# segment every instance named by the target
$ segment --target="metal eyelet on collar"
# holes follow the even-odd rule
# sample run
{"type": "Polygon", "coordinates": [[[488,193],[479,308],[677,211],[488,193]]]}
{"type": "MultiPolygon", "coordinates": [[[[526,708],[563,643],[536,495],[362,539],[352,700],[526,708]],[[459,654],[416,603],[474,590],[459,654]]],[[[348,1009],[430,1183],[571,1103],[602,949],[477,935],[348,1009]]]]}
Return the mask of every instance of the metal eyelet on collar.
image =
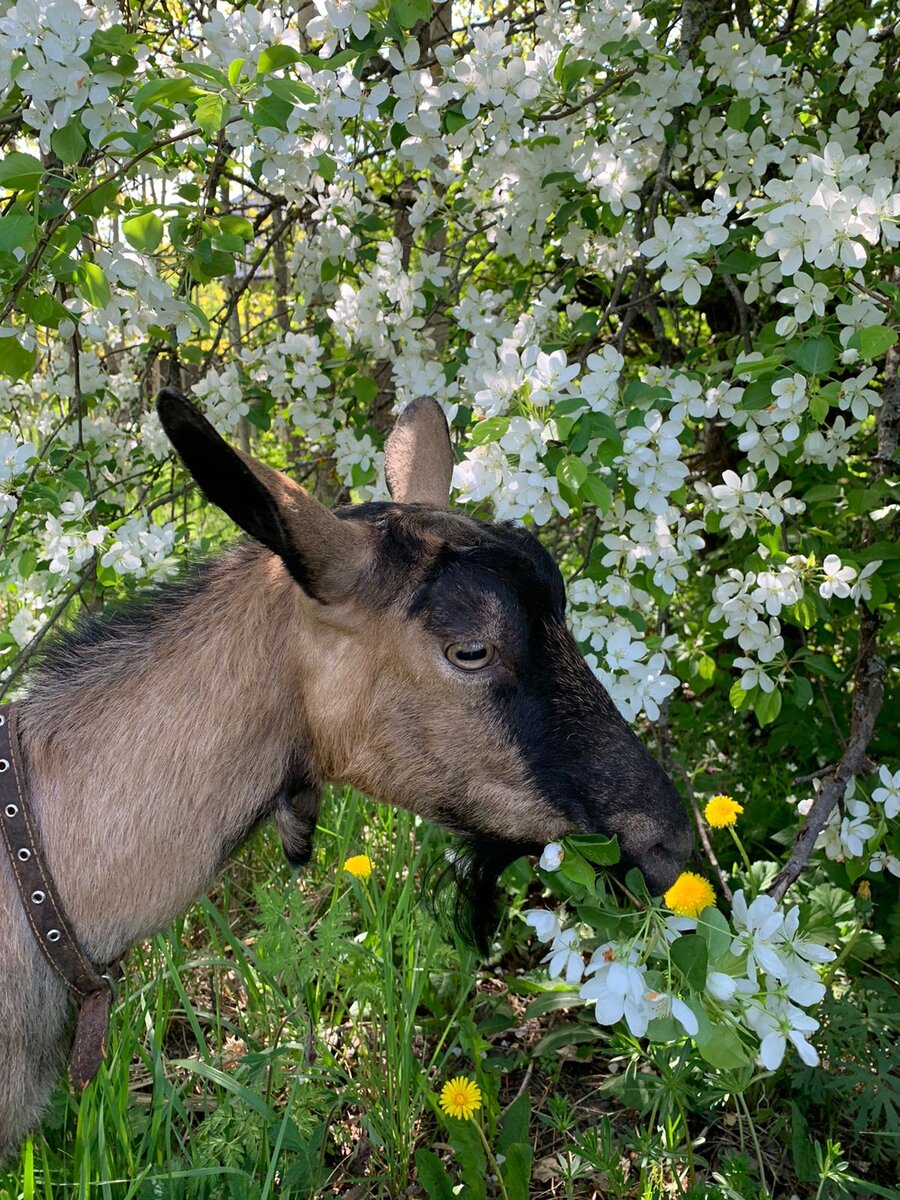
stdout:
{"type": "Polygon", "coordinates": [[[0,774],[4,773],[8,770],[10,765],[8,760],[4,758],[0,758],[0,774]]]}
{"type": "Polygon", "coordinates": [[[47,940],[51,942],[51,943],[55,943],[59,941],[61,936],[60,931],[56,929],[53,929],[47,932],[47,940]]]}
{"type": "Polygon", "coordinates": [[[11,819],[18,815],[19,810],[17,805],[11,803],[6,806],[4,811],[6,816],[11,819]]]}
{"type": "Polygon", "coordinates": [[[31,851],[26,848],[22,848],[18,850],[17,855],[18,859],[22,862],[26,862],[30,860],[32,856],[31,851]]]}
{"type": "Polygon", "coordinates": [[[6,723],[6,719],[5,715],[0,714],[0,728],[2,728],[6,723]]]}
{"type": "Polygon", "coordinates": [[[36,890],[31,895],[31,900],[33,904],[40,905],[45,901],[46,897],[44,892],[40,890],[36,890]]]}

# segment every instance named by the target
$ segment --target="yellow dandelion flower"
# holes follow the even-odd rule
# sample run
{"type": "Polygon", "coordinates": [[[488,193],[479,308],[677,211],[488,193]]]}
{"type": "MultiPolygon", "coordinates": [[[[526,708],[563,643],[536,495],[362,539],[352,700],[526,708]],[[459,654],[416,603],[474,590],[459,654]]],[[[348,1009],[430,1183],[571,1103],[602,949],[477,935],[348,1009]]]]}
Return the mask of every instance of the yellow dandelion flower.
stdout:
{"type": "Polygon", "coordinates": [[[714,904],[715,896],[711,885],[704,877],[692,872],[683,872],[665,894],[664,899],[666,906],[679,915],[694,918],[700,915],[704,909],[714,904]]]}
{"type": "Polygon", "coordinates": [[[720,794],[711,798],[704,810],[705,817],[709,825],[713,828],[724,828],[734,825],[738,817],[744,810],[742,805],[737,802],[729,795],[720,794]]]}
{"type": "Polygon", "coordinates": [[[349,858],[345,861],[343,869],[355,877],[361,879],[368,879],[372,872],[372,861],[366,854],[360,854],[349,858]]]}
{"type": "Polygon", "coordinates": [[[439,1105],[447,1115],[462,1120],[470,1120],[477,1109],[481,1108],[481,1093],[479,1087],[474,1081],[462,1076],[458,1076],[450,1080],[443,1086],[439,1099],[439,1105]]]}

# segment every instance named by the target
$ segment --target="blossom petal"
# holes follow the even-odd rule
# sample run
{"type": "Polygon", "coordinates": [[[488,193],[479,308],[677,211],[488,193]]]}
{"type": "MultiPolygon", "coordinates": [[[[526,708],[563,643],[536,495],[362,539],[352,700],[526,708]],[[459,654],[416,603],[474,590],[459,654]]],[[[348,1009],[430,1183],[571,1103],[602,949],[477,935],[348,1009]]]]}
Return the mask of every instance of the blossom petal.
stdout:
{"type": "Polygon", "coordinates": [[[772,1032],[764,1037],[760,1046],[759,1061],[764,1068],[771,1071],[776,1070],[782,1063],[786,1047],[786,1039],[780,1032],[772,1032]]]}

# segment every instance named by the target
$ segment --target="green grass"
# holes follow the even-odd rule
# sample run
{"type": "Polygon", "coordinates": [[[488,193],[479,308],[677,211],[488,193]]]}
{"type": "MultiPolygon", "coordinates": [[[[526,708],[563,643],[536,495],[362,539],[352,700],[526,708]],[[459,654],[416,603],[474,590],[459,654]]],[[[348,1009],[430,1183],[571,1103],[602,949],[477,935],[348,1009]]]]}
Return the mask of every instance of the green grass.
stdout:
{"type": "MultiPolygon", "coordinates": [[[[472,952],[445,939],[424,902],[446,843],[440,832],[348,792],[335,791],[323,811],[312,864],[297,876],[286,867],[273,829],[262,832],[231,862],[219,883],[171,931],[131,951],[114,1018],[107,1064],[80,1100],[60,1088],[45,1127],[0,1178],[0,1200],[78,1196],[114,1200],[176,1200],[415,1196],[493,1198],[609,1196],[629,1200],[673,1196],[750,1200],[773,1193],[760,1185],[759,1155],[771,1183],[780,1170],[800,1197],[815,1196],[818,1184],[797,1185],[785,1160],[787,1094],[752,1110],[705,1085],[676,1054],[647,1059],[626,1039],[606,1034],[562,1008],[564,999],[528,981],[538,957],[514,914],[503,922],[497,968],[479,963],[472,952]],[[475,1128],[441,1116],[435,1094],[452,1073],[477,1078],[485,1099],[480,1122],[491,1148],[489,1160],[475,1128]],[[340,868],[346,857],[364,851],[375,866],[370,880],[357,881],[340,868]],[[495,1151],[519,1167],[498,1166],[495,1151]]],[[[521,865],[510,872],[513,910],[537,884],[521,865]]]]}
{"type": "Polygon", "coordinates": [[[411,817],[338,792],[322,818],[313,865],[296,877],[287,869],[273,830],[258,836],[229,867],[217,887],[165,935],[132,950],[115,1012],[107,1064],[80,1100],[60,1088],[44,1131],[25,1147],[18,1169],[0,1176],[0,1196],[94,1195],[103,1197],[312,1195],[378,1177],[385,1196],[406,1189],[422,1124],[434,1121],[427,1099],[446,1065],[475,977],[475,955],[449,946],[422,905],[421,876],[440,848],[434,831],[417,831],[411,817]],[[370,853],[376,868],[368,882],[357,881],[339,868],[346,857],[359,852],[370,853]]]}

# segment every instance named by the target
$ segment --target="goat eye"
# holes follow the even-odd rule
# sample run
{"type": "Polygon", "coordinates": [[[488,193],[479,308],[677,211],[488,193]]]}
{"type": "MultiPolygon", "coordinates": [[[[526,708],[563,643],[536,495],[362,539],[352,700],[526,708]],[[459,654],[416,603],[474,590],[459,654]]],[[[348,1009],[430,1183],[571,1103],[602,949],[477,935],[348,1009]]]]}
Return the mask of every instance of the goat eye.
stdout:
{"type": "Polygon", "coordinates": [[[477,670],[490,664],[496,655],[495,647],[491,644],[478,641],[451,644],[445,650],[445,655],[452,664],[464,670],[477,670]]]}

